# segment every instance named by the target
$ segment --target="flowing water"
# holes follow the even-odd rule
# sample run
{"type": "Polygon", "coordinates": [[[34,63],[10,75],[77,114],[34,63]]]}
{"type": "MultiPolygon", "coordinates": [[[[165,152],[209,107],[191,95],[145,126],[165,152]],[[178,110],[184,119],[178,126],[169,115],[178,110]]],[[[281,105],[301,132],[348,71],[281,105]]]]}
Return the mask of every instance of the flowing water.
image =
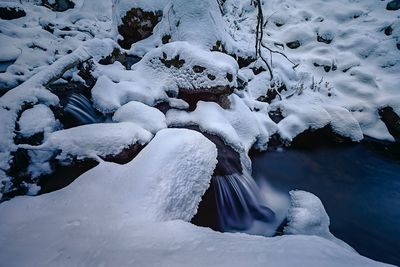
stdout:
{"type": "Polygon", "coordinates": [[[85,124],[90,124],[94,123],[103,122],[104,118],[95,110],[91,103],[89,99],[82,94],[74,93],[68,99],[67,105],[65,106],[64,111],[65,113],[69,114],[72,118],[76,120],[78,124],[82,125],[85,124]]]}
{"type": "Polygon", "coordinates": [[[224,144],[222,140],[212,135],[204,134],[212,141],[216,144],[218,152],[218,162],[209,188],[203,197],[196,215],[192,220],[192,223],[201,226],[209,227],[215,230],[225,232],[244,232],[252,234],[271,236],[275,234],[276,230],[282,222],[286,216],[288,205],[288,197],[276,192],[267,184],[257,184],[251,175],[245,170],[241,166],[239,154],[231,148],[224,144]]]}
{"type": "Polygon", "coordinates": [[[253,175],[258,182],[267,180],[273,187],[283,192],[295,189],[305,190],[313,193],[321,199],[331,219],[331,231],[334,235],[348,243],[361,254],[373,259],[393,264],[400,265],[400,150],[399,145],[385,145],[368,140],[359,145],[322,147],[311,149],[291,149],[281,152],[270,152],[252,155],[253,169],[253,175]]]}

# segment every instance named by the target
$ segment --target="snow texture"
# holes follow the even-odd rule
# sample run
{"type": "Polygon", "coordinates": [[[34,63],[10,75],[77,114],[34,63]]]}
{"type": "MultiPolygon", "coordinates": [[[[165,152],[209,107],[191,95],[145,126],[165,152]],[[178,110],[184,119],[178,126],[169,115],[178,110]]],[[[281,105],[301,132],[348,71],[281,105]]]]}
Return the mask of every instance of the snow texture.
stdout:
{"type": "Polygon", "coordinates": [[[143,128],[154,134],[162,129],[167,128],[165,115],[157,109],[146,105],[140,102],[132,101],[123,106],[117,110],[113,116],[113,121],[118,122],[131,122],[141,126],[143,128]]]}
{"type": "Polygon", "coordinates": [[[288,223],[284,230],[285,234],[300,235],[308,235],[319,236],[328,239],[345,248],[350,250],[354,250],[350,246],[335,237],[331,234],[329,229],[330,221],[328,214],[327,214],[323,205],[319,198],[311,193],[298,190],[298,191],[290,191],[291,203],[287,217],[288,223]]]}
{"type": "Polygon", "coordinates": [[[382,266],[384,265],[363,257],[323,238],[299,235],[268,238],[239,234],[218,233],[206,228],[197,227],[186,222],[194,215],[201,197],[208,186],[216,161],[216,146],[199,133],[183,129],[167,129],[159,132],[152,141],[136,158],[126,165],[119,165],[105,162],[84,174],[69,186],[56,192],[34,197],[19,197],[0,205],[0,257],[10,266],[20,266],[24,265],[47,266],[84,265],[88,266],[109,265],[127,265],[152,266],[156,265],[193,266],[203,266],[207,264],[215,266],[264,266],[267,261],[275,266],[291,266],[300,262],[310,266],[382,266]]]}
{"type": "Polygon", "coordinates": [[[22,147],[34,150],[55,151],[61,151],[59,156],[60,160],[69,156],[78,156],[78,158],[83,158],[88,157],[93,158],[97,158],[97,156],[104,156],[115,155],[122,151],[123,149],[135,144],[139,144],[143,145],[147,143],[152,139],[153,135],[149,132],[136,124],[128,122],[123,122],[119,123],[112,123],[92,124],[80,126],[64,130],[57,131],[49,134],[47,139],[42,145],[36,146],[21,145],[20,147],[22,147]]]}
{"type": "Polygon", "coordinates": [[[176,98],[181,88],[193,91],[200,90],[207,90],[211,91],[228,86],[232,88],[236,86],[236,77],[238,66],[235,60],[231,57],[225,54],[218,52],[211,52],[203,50],[196,45],[192,45],[186,42],[174,42],[152,50],[144,56],[142,60],[133,66],[132,70],[124,70],[118,68],[118,64],[112,68],[101,68],[98,74],[99,78],[95,86],[92,90],[94,104],[98,110],[104,113],[114,112],[123,105],[131,101],[139,101],[148,105],[152,106],[160,102],[169,102],[168,94],[176,98]],[[199,66],[205,68],[201,73],[195,72],[193,66],[199,66]],[[231,82],[227,77],[227,73],[232,75],[231,82]],[[212,81],[208,76],[213,75],[212,81]]]}
{"type": "Polygon", "coordinates": [[[20,134],[25,137],[29,137],[37,133],[43,132],[48,133],[54,131],[57,126],[57,123],[54,116],[53,112],[47,106],[42,104],[37,104],[33,108],[25,110],[22,114],[18,122],[20,129],[20,134]]]}

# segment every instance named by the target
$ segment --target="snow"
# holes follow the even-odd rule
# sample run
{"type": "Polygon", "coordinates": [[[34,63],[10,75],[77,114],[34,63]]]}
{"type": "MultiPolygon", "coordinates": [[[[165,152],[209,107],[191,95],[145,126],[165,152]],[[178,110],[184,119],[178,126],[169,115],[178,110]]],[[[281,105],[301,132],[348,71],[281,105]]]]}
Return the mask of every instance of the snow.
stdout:
{"type": "Polygon", "coordinates": [[[156,265],[193,266],[215,265],[248,266],[264,266],[267,261],[275,266],[291,266],[296,263],[301,262],[309,266],[382,266],[384,265],[363,257],[326,239],[315,236],[298,235],[269,238],[239,234],[218,233],[206,228],[197,227],[187,223],[195,213],[202,194],[208,186],[213,170],[216,165],[216,146],[199,133],[183,129],[167,129],[160,131],[150,143],[136,158],[126,165],[121,165],[104,162],[81,176],[68,187],[55,192],[35,197],[18,197],[0,205],[0,257],[10,266],[32,265],[39,266],[47,266],[84,265],[88,266],[109,265],[129,265],[152,266],[156,265]]]}
{"type": "Polygon", "coordinates": [[[29,137],[37,133],[41,132],[48,133],[53,131],[57,127],[57,123],[55,119],[54,115],[51,110],[47,106],[42,104],[37,104],[33,108],[25,110],[22,114],[18,122],[20,129],[19,133],[25,137],[29,137]],[[40,118],[40,120],[37,119],[40,118]]]}
{"type": "MultiPolygon", "coordinates": [[[[145,0],[75,0],[75,8],[62,12],[53,12],[36,1],[3,1],[0,5],[24,9],[27,16],[13,20],[0,20],[0,64],[7,66],[0,75],[0,196],[12,186],[6,172],[10,167],[11,155],[18,147],[28,149],[31,159],[28,172],[32,179],[51,172],[50,160],[57,151],[59,159],[92,157],[101,162],[98,166],[84,174],[69,186],[58,191],[37,197],[18,197],[0,204],[0,258],[10,266],[109,265],[163,265],[202,266],[207,265],[260,266],[269,263],[274,266],[292,266],[296,264],[311,266],[377,266],[381,265],[355,253],[329,232],[329,218],[320,200],[312,194],[300,191],[291,192],[291,208],[285,237],[266,238],[241,234],[223,234],[189,224],[207,187],[216,164],[216,147],[198,132],[164,128],[197,126],[204,132],[217,135],[239,152],[245,171],[251,171],[251,162],[247,154],[252,147],[265,151],[271,135],[276,134],[289,141],[308,129],[318,129],[329,125],[335,133],[357,142],[365,135],[384,140],[395,141],[378,115],[378,108],[390,106],[400,115],[399,74],[400,59],[399,55],[400,25],[397,12],[387,12],[385,1],[263,0],[265,27],[263,43],[278,53],[262,48],[262,54],[271,65],[273,78],[267,70],[256,75],[254,69],[261,67],[267,69],[265,62],[259,59],[240,69],[236,60],[255,58],[255,31],[257,9],[251,0],[226,0],[220,12],[217,0],[192,1],[176,0],[149,1],[145,0]],[[50,108],[59,107],[60,99],[45,87],[52,83],[84,82],[76,66],[85,62],[93,62],[92,73],[97,80],[91,94],[94,107],[114,122],[86,125],[58,131],[58,124],[50,108]],[[127,51],[119,48],[117,28],[126,12],[136,7],[146,11],[157,12],[162,10],[162,16],[151,36],[136,43],[127,51]],[[234,92],[228,96],[230,107],[223,108],[214,102],[199,101],[194,111],[188,112],[189,104],[178,98],[182,92],[219,94],[230,88],[234,92]],[[128,70],[119,62],[101,66],[97,61],[111,54],[114,48],[143,58],[128,70]],[[136,143],[146,146],[132,161],[124,165],[103,162],[100,157],[116,154],[136,143]],[[21,128],[19,133],[26,137],[45,131],[44,144],[37,146],[13,144],[17,125],[21,128]],[[270,104],[256,100],[282,85],[287,87],[270,104]],[[279,109],[284,117],[279,123],[271,120],[269,112],[279,109]],[[168,103],[171,109],[165,115],[154,107],[161,103],[168,103]],[[286,43],[296,41],[301,45],[295,49],[290,49],[286,43]],[[162,38],[170,35],[170,43],[162,44],[162,38]],[[238,89],[237,77],[244,82],[238,89]],[[34,107],[24,111],[26,105],[34,107]]],[[[27,184],[29,196],[36,194],[40,188],[34,184],[27,184]]]]}
{"type": "Polygon", "coordinates": [[[20,147],[36,150],[53,151],[61,150],[58,158],[63,159],[69,156],[78,156],[78,158],[90,157],[91,158],[97,158],[97,156],[103,156],[116,155],[124,149],[137,143],[143,145],[149,142],[153,136],[150,132],[133,123],[127,122],[123,122],[119,123],[112,123],[92,124],[84,125],[64,130],[57,131],[49,134],[45,142],[41,145],[37,146],[21,145],[20,147]]]}
{"type": "Polygon", "coordinates": [[[330,240],[344,248],[354,251],[349,245],[333,236],[329,230],[330,220],[328,214],[327,214],[323,205],[319,198],[311,193],[304,191],[299,190],[290,192],[291,202],[287,217],[288,223],[284,230],[284,234],[299,235],[308,235],[319,236],[330,240]]]}
{"type": "Polygon", "coordinates": [[[162,129],[167,128],[165,115],[157,109],[146,105],[140,102],[132,101],[123,106],[117,110],[113,116],[113,121],[118,122],[131,122],[136,124],[154,134],[162,129]]]}
{"type": "Polygon", "coordinates": [[[205,51],[197,46],[184,42],[174,42],[153,50],[146,54],[141,61],[134,65],[132,70],[123,71],[118,63],[111,68],[100,68],[97,74],[99,77],[95,86],[92,90],[93,101],[97,109],[104,113],[109,113],[114,112],[123,105],[131,101],[139,101],[145,104],[152,106],[160,102],[170,102],[168,95],[175,97],[179,94],[179,89],[185,89],[193,91],[200,90],[208,90],[211,92],[215,91],[219,88],[232,87],[236,87],[236,77],[238,66],[235,60],[231,57],[222,53],[205,51]],[[177,56],[182,65],[174,66],[169,66],[168,62],[174,60],[177,56]],[[200,73],[196,73],[193,68],[196,65],[206,69],[200,73]],[[231,82],[227,77],[227,73],[232,75],[231,82]],[[209,79],[209,75],[215,76],[213,80],[209,79]],[[163,63],[164,59],[167,63],[163,63]]]}
{"type": "Polygon", "coordinates": [[[269,138],[268,131],[257,119],[245,104],[242,99],[235,95],[233,95],[229,98],[231,102],[231,108],[225,110],[217,104],[213,102],[209,102],[199,101],[196,110],[192,112],[177,110],[171,110],[166,113],[168,127],[180,127],[194,125],[199,126],[201,130],[208,133],[217,135],[223,139],[228,144],[240,152],[244,151],[248,152],[252,145],[261,139],[264,145],[269,138]]]}

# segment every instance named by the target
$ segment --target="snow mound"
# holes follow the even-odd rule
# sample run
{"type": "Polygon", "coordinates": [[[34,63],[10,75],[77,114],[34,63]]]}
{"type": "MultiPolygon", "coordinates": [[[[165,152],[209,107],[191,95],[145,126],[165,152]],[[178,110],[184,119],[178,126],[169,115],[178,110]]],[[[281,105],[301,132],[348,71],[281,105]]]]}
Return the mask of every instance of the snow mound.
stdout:
{"type": "Polygon", "coordinates": [[[33,108],[25,110],[22,114],[18,122],[20,129],[19,133],[25,137],[29,137],[37,133],[42,132],[47,133],[51,132],[56,128],[57,124],[54,115],[51,110],[48,106],[41,104],[37,104],[33,108]],[[40,118],[40,120],[37,119],[40,118]]]}
{"type": "Polygon", "coordinates": [[[154,134],[155,134],[162,129],[167,128],[165,115],[157,109],[146,105],[140,102],[132,101],[122,106],[122,107],[117,110],[113,116],[113,121],[118,122],[131,122],[137,124],[143,128],[154,134]]]}
{"type": "Polygon", "coordinates": [[[327,101],[321,100],[319,96],[311,92],[306,92],[303,96],[295,97],[295,100],[283,100],[272,104],[272,108],[281,110],[284,119],[280,121],[277,125],[279,129],[278,131],[281,137],[289,141],[292,141],[294,137],[308,129],[312,129],[314,130],[322,128],[327,125],[330,125],[333,131],[341,136],[350,138],[353,141],[361,141],[363,138],[363,133],[359,124],[355,117],[346,109],[336,105],[325,104],[327,101]]]}
{"type": "Polygon", "coordinates": [[[319,198],[311,193],[299,190],[290,192],[291,202],[287,217],[288,223],[284,230],[285,234],[298,235],[311,235],[323,237],[347,249],[354,251],[349,245],[333,236],[329,230],[330,220],[328,214],[327,214],[323,205],[319,198]]]}
{"type": "Polygon", "coordinates": [[[194,125],[199,126],[202,131],[219,136],[228,144],[239,152],[248,152],[251,147],[257,142],[264,145],[265,148],[269,138],[269,134],[265,124],[262,123],[262,119],[266,120],[266,117],[261,118],[257,118],[246,105],[241,98],[235,95],[230,96],[231,105],[231,109],[224,109],[214,102],[198,102],[196,110],[189,112],[177,110],[171,110],[166,113],[168,127],[180,127],[194,125]]]}
{"type": "Polygon", "coordinates": [[[197,46],[184,42],[174,42],[153,50],[146,54],[141,61],[133,66],[132,70],[124,71],[120,69],[108,69],[104,68],[100,71],[98,80],[92,91],[94,103],[97,109],[104,113],[108,113],[113,112],[123,105],[131,101],[139,101],[148,105],[152,106],[160,102],[168,102],[168,96],[177,97],[181,88],[190,91],[210,92],[219,93],[223,92],[228,88],[232,88],[236,87],[236,78],[238,66],[235,60],[231,57],[222,53],[205,51],[197,46]]]}
{"type": "Polygon", "coordinates": [[[30,146],[24,145],[20,146],[28,149],[54,151],[60,150],[60,155],[58,156],[60,159],[67,158],[70,156],[78,156],[78,158],[82,158],[86,157],[97,158],[98,155],[103,157],[117,154],[126,148],[137,143],[143,145],[149,142],[153,136],[150,132],[133,123],[127,122],[122,122],[120,123],[108,123],[84,125],[51,133],[43,144],[39,146],[30,146]]]}

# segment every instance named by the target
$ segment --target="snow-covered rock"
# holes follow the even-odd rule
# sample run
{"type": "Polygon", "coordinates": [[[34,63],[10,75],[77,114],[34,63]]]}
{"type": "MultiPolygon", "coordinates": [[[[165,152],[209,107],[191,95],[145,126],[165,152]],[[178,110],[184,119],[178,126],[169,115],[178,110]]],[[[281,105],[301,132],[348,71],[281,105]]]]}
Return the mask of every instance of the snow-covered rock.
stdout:
{"type": "Polygon", "coordinates": [[[147,53],[141,61],[133,66],[132,70],[125,71],[117,68],[102,68],[98,74],[99,78],[95,86],[92,90],[93,98],[94,103],[97,109],[104,113],[108,113],[113,112],[123,105],[131,101],[139,101],[148,105],[152,106],[160,102],[168,102],[169,96],[176,98],[181,90],[185,90],[191,92],[222,94],[227,93],[227,89],[237,87],[236,78],[238,66],[235,60],[231,57],[223,53],[206,51],[195,45],[190,44],[186,42],[175,42],[173,43],[164,45],[147,53]]]}
{"type": "Polygon", "coordinates": [[[49,134],[47,139],[42,145],[36,146],[21,145],[21,147],[34,150],[56,151],[60,151],[58,158],[62,159],[72,156],[76,156],[79,158],[86,158],[84,157],[94,158],[110,156],[120,153],[123,149],[136,144],[144,145],[150,141],[153,136],[150,132],[131,122],[123,122],[119,123],[110,123],[92,124],[84,125],[64,130],[57,131],[49,134]]]}
{"type": "Polygon", "coordinates": [[[140,102],[135,101],[131,101],[123,106],[117,110],[113,116],[113,121],[118,122],[131,122],[137,124],[143,128],[154,134],[155,134],[162,129],[167,128],[165,115],[157,109],[146,105],[140,102]]]}
{"type": "Polygon", "coordinates": [[[51,132],[56,128],[57,124],[53,112],[47,106],[42,104],[37,104],[33,108],[25,110],[22,114],[18,122],[20,129],[19,133],[25,137],[29,137],[37,133],[42,132],[47,133],[51,132]]]}
{"type": "Polygon", "coordinates": [[[311,193],[299,190],[290,192],[291,203],[287,217],[288,223],[284,230],[285,234],[296,235],[310,235],[323,237],[349,250],[354,251],[351,247],[341,240],[336,238],[329,230],[330,220],[328,214],[327,214],[323,205],[319,198],[311,193]]]}

